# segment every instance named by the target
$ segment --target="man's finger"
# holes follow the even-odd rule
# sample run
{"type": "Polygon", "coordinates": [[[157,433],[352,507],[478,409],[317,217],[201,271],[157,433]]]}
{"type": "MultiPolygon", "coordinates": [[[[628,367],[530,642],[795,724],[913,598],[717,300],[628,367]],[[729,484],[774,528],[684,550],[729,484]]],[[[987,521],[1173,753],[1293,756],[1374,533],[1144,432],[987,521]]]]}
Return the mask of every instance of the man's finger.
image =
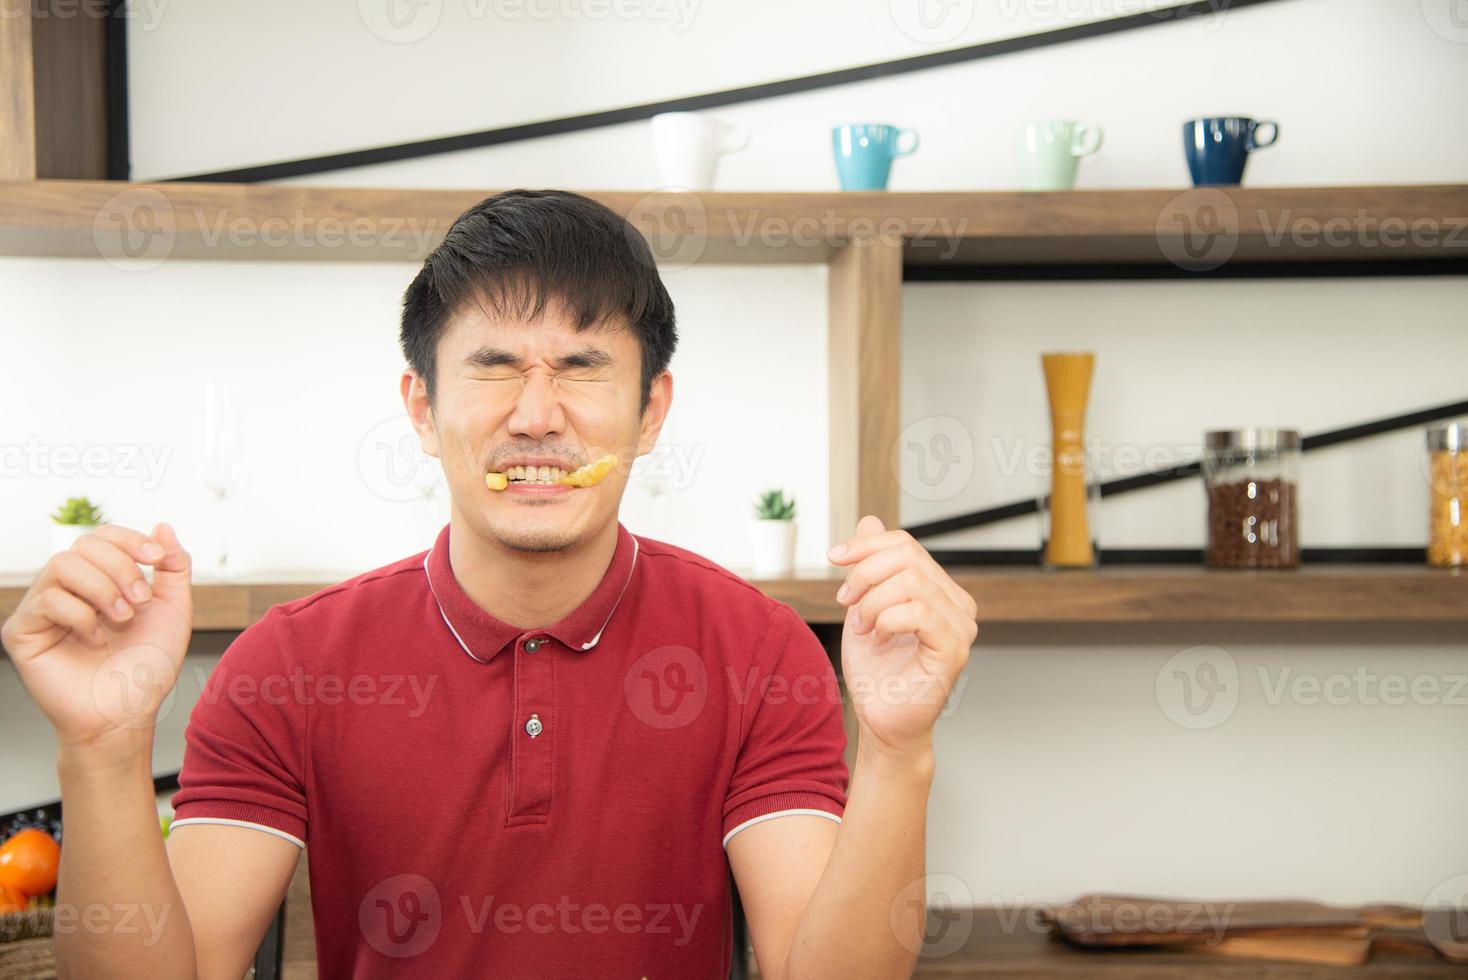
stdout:
{"type": "MultiPolygon", "coordinates": [[[[105,635],[96,612],[90,605],[59,587],[54,586],[45,590],[36,597],[33,614],[48,624],[75,631],[78,635],[95,643],[105,642],[105,635]]],[[[33,626],[40,626],[37,622],[31,621],[33,626]]],[[[31,632],[42,632],[33,627],[31,632]]]]}
{"type": "Polygon", "coordinates": [[[950,660],[952,651],[962,649],[966,660],[968,647],[962,643],[967,625],[960,626],[955,616],[945,615],[934,609],[921,599],[916,598],[886,608],[877,617],[870,632],[875,643],[881,644],[898,635],[915,635],[921,645],[942,655],[945,664],[950,660]]]}
{"type": "Polygon", "coordinates": [[[95,608],[58,585],[50,585],[22,601],[4,629],[7,650],[18,661],[28,659],[51,646],[68,630],[72,630],[96,643],[106,642],[95,608]]]}
{"type": "Polygon", "coordinates": [[[137,562],[144,564],[153,564],[164,557],[165,551],[159,542],[140,531],[114,524],[104,524],[91,533],[95,536],[111,542],[137,562]]]}
{"type": "Polygon", "coordinates": [[[79,539],[72,548],[110,577],[119,588],[125,598],[135,605],[143,603],[151,597],[151,591],[136,560],[119,545],[99,534],[88,534],[79,539]]]}
{"type": "Polygon", "coordinates": [[[966,611],[973,603],[971,598],[932,557],[930,553],[905,532],[896,532],[905,536],[892,539],[895,543],[863,559],[852,569],[837,596],[838,602],[849,605],[860,600],[869,589],[906,567],[914,567],[936,583],[958,608],[966,611]]]}
{"type": "Polygon", "coordinates": [[[852,608],[856,610],[857,633],[865,633],[885,609],[909,600],[917,598],[935,606],[944,599],[939,588],[914,568],[904,567],[866,591],[862,598],[852,608]]]}
{"type": "Polygon", "coordinates": [[[154,564],[153,587],[155,594],[191,611],[191,556],[183,548],[173,528],[168,523],[158,523],[153,530],[152,537],[164,548],[164,556],[154,564]]]}
{"type": "Polygon", "coordinates": [[[55,584],[84,601],[115,623],[121,624],[130,621],[134,614],[131,604],[125,599],[118,584],[80,552],[69,550],[53,556],[50,563],[51,573],[49,577],[55,584]]]}

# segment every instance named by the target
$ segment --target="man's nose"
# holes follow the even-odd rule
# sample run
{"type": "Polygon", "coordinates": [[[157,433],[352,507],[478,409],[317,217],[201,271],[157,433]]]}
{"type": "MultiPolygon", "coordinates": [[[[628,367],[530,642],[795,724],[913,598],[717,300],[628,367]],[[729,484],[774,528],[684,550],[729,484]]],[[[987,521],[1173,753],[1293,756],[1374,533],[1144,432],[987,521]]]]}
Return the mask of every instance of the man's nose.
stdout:
{"type": "Polygon", "coordinates": [[[564,430],[565,420],[553,378],[547,375],[530,375],[523,386],[507,424],[510,433],[536,439],[540,439],[551,433],[558,433],[564,430]]]}

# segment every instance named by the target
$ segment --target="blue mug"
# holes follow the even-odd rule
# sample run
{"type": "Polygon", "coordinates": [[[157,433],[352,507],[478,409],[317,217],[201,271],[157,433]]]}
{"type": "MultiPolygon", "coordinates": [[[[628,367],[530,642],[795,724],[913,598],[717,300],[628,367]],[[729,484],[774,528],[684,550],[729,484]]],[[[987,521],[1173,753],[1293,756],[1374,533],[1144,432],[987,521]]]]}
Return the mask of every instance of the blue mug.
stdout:
{"type": "Polygon", "coordinates": [[[1184,149],[1194,186],[1240,184],[1249,152],[1273,145],[1279,136],[1278,123],[1271,121],[1258,121],[1245,117],[1211,117],[1187,121],[1183,125],[1184,149]],[[1270,132],[1267,140],[1260,137],[1260,131],[1266,129],[1270,132]]]}
{"type": "Polygon", "coordinates": [[[850,124],[836,127],[831,132],[836,165],[842,191],[885,190],[893,158],[913,153],[919,144],[917,131],[881,124],[850,124]]]}

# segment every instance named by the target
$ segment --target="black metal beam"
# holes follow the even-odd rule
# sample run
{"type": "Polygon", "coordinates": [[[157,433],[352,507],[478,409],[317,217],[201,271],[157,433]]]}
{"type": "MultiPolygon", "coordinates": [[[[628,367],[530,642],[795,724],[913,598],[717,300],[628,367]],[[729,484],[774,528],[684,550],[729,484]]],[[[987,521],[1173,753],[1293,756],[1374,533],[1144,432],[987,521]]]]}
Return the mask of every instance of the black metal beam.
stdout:
{"type": "Polygon", "coordinates": [[[127,57],[127,0],[108,0],[108,16],[105,29],[107,104],[107,178],[111,180],[130,181],[130,125],[127,57]]]}
{"type": "Polygon", "coordinates": [[[350,168],[394,162],[600,128],[648,119],[661,112],[702,110],[813,91],[968,62],[1109,35],[1270,2],[1278,0],[1201,0],[1053,30],[884,62],[673,99],[469,133],[173,178],[181,182],[254,182],[289,178],[350,168]]]}

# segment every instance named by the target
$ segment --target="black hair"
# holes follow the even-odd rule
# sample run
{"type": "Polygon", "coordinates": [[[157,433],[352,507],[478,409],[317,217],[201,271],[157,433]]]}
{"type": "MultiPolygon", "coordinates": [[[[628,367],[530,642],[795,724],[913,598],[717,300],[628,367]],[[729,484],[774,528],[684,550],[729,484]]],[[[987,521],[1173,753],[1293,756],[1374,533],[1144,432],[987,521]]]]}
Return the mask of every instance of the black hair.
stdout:
{"type": "Polygon", "coordinates": [[[563,304],[579,332],[594,326],[625,326],[634,333],[641,347],[641,409],[649,403],[652,380],[668,367],[677,342],[674,306],[660,278],[649,244],[632,224],[602,203],[567,191],[514,189],[488,197],[459,216],[408,287],[403,297],[400,342],[406,360],[424,381],[431,402],[435,393],[437,345],[449,320],[471,301],[487,305],[497,316],[535,319],[552,298],[563,304]]]}

